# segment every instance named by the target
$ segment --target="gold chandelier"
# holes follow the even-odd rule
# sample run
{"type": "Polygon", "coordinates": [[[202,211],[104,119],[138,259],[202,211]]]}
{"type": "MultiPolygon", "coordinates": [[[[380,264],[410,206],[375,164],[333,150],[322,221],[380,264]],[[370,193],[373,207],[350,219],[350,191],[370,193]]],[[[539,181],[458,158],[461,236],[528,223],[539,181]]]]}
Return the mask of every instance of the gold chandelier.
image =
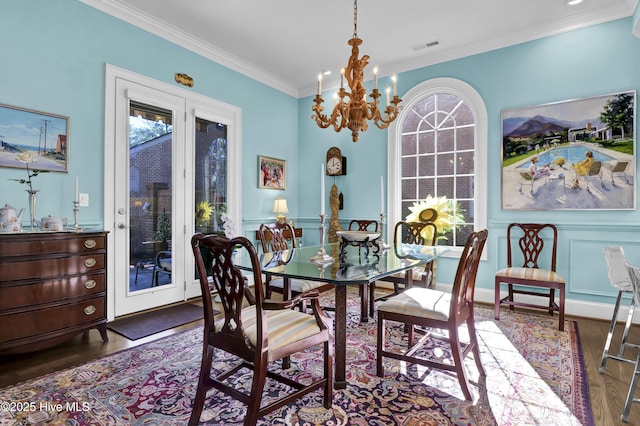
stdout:
{"type": "Polygon", "coordinates": [[[397,95],[396,77],[392,75],[393,87],[393,98],[389,99],[391,90],[387,85],[386,92],[387,105],[383,117],[378,107],[380,94],[377,87],[377,68],[374,68],[373,89],[369,97],[373,99],[370,103],[366,101],[367,94],[363,84],[364,76],[364,69],[368,63],[369,55],[364,55],[358,60],[359,46],[363,42],[357,35],[357,0],[354,0],[354,37],[347,42],[353,49],[347,65],[341,72],[341,82],[339,91],[335,94],[335,105],[330,117],[323,113],[323,99],[321,95],[322,83],[322,73],[318,77],[318,89],[312,108],[314,114],[310,117],[315,120],[319,127],[326,128],[332,125],[335,131],[339,132],[344,128],[350,128],[353,142],[357,142],[359,131],[366,131],[368,127],[368,120],[372,120],[379,129],[386,129],[395,119],[400,109],[397,105],[402,101],[397,95]],[[344,89],[344,81],[345,77],[350,91],[344,89]]]}

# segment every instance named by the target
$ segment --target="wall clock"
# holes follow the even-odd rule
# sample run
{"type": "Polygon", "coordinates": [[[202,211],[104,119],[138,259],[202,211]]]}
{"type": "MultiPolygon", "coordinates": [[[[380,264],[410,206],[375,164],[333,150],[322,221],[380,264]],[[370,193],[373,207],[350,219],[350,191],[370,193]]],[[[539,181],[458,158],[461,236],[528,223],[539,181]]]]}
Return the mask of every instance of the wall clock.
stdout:
{"type": "Polygon", "coordinates": [[[332,147],[327,151],[326,158],[326,174],[329,176],[337,176],[346,175],[347,172],[346,167],[347,158],[342,156],[340,149],[336,147],[332,147]]]}

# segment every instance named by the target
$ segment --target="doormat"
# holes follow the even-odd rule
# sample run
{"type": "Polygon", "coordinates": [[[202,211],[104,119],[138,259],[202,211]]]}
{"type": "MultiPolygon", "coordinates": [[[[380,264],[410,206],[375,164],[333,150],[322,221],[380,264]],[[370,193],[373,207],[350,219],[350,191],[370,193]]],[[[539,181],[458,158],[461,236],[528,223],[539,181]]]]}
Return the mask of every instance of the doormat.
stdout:
{"type": "Polygon", "coordinates": [[[197,320],[202,319],[204,315],[203,308],[193,304],[185,303],[166,308],[155,310],[108,322],[106,327],[113,331],[131,340],[135,340],[179,326],[197,320]]]}

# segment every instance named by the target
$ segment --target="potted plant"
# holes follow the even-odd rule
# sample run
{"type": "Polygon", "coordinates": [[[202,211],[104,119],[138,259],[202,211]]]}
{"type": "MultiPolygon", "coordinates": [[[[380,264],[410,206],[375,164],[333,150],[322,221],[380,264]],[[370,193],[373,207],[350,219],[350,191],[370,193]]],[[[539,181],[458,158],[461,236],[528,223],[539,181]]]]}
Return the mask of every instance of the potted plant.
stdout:
{"type": "Polygon", "coordinates": [[[172,234],[171,229],[171,223],[166,210],[163,209],[163,211],[158,217],[157,222],[156,229],[154,233],[154,240],[159,241],[161,244],[160,250],[168,250],[168,243],[171,239],[172,234]]]}

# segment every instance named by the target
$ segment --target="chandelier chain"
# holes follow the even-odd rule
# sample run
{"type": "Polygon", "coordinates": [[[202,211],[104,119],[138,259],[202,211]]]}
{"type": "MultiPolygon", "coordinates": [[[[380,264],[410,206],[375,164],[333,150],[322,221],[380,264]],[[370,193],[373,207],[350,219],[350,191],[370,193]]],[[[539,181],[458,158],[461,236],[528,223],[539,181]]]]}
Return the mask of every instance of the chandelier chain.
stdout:
{"type": "Polygon", "coordinates": [[[354,0],[354,31],[353,38],[358,38],[357,35],[357,0],[354,0]]]}

